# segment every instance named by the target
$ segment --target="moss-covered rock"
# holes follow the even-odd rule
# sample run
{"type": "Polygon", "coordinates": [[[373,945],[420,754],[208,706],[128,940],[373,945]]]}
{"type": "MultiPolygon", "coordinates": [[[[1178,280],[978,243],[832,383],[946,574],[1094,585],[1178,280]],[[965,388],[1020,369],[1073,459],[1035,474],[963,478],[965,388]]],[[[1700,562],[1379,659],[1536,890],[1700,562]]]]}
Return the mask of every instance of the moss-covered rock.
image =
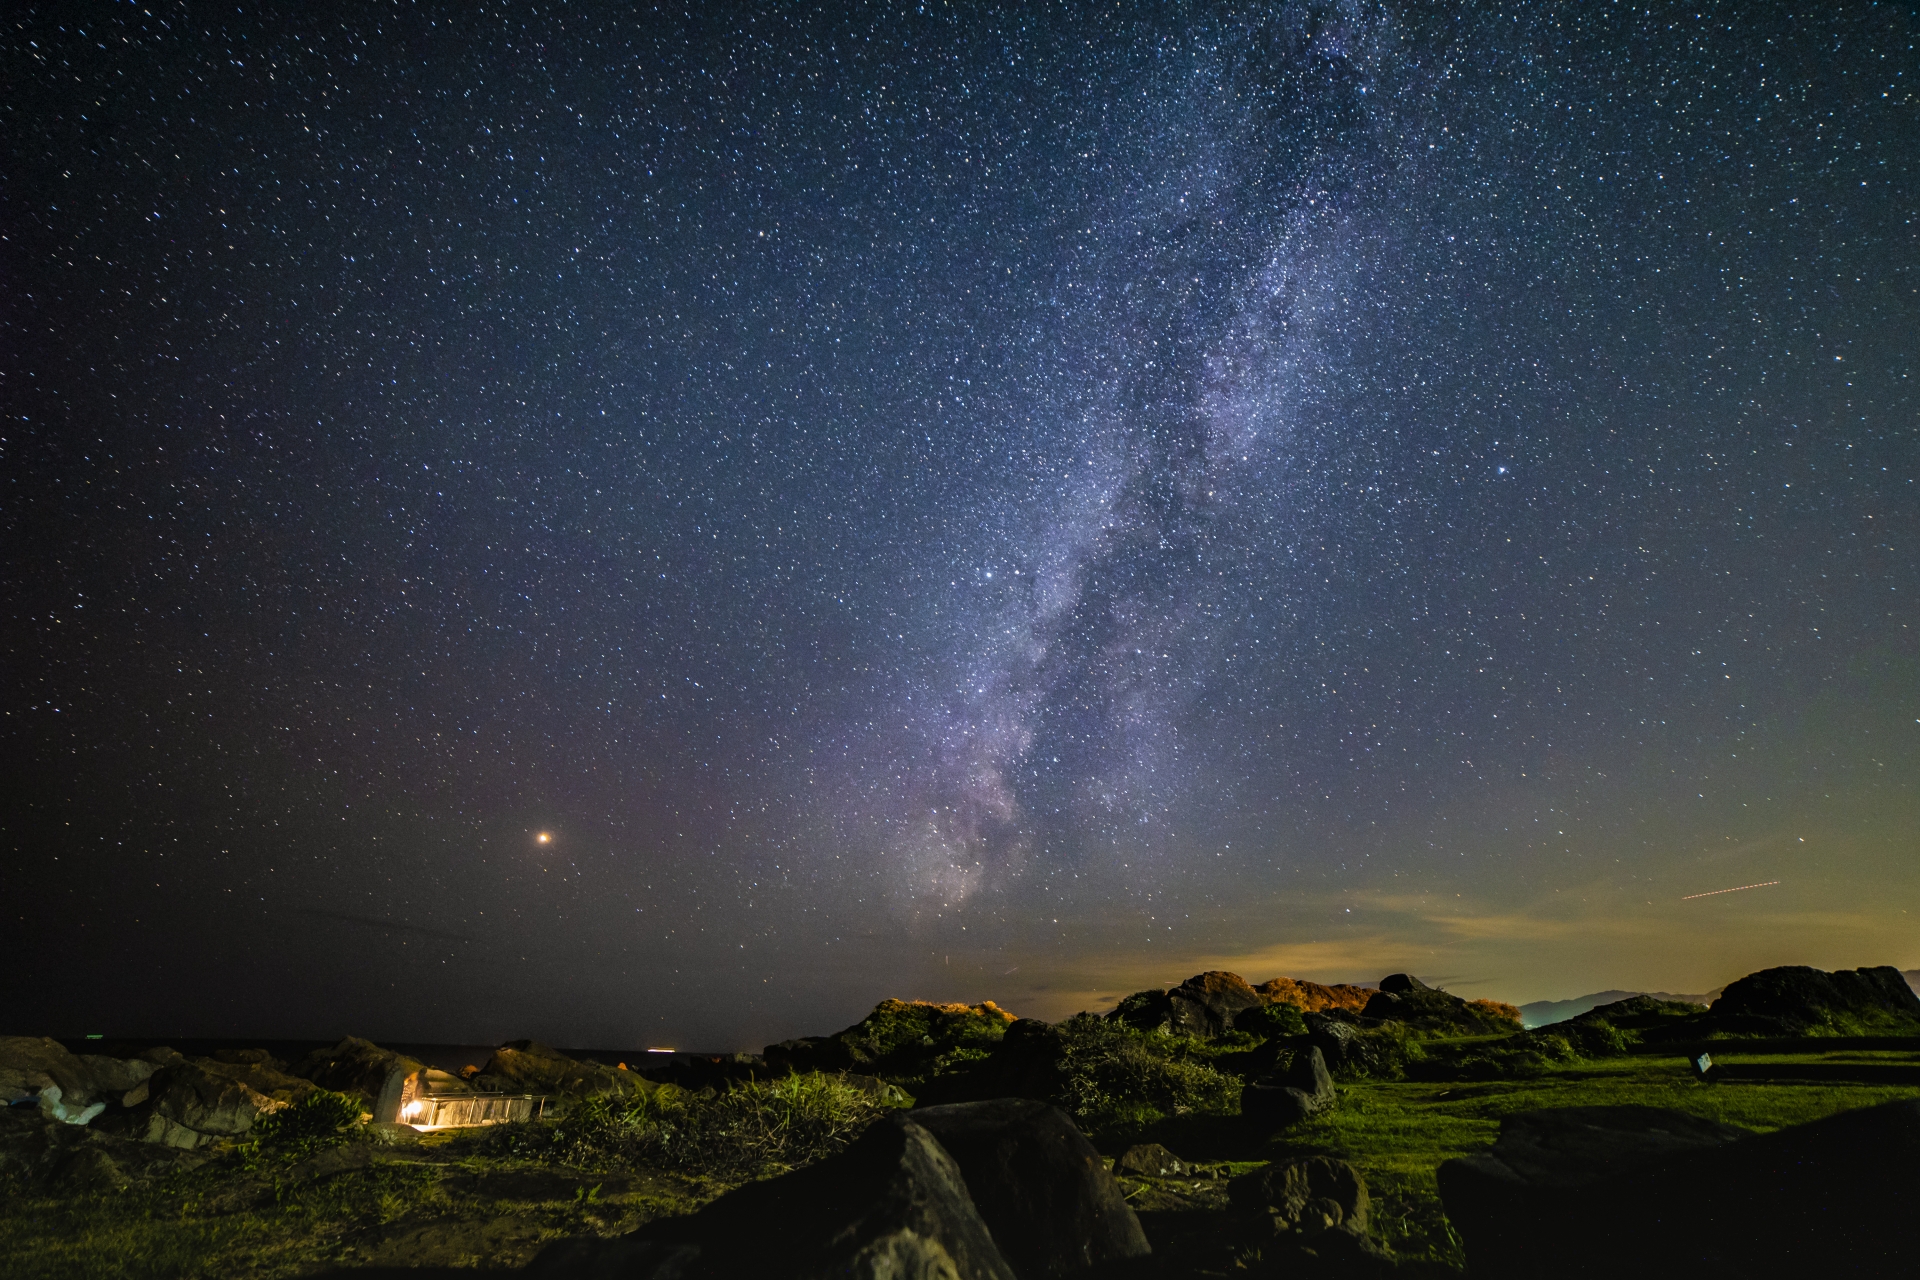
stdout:
{"type": "Polygon", "coordinates": [[[776,1071],[850,1071],[886,1078],[910,1089],[929,1077],[969,1063],[985,1060],[1016,1018],[989,1000],[973,1005],[885,999],[862,1021],[831,1036],[805,1038],[767,1046],[763,1052],[767,1065],[776,1071]]]}

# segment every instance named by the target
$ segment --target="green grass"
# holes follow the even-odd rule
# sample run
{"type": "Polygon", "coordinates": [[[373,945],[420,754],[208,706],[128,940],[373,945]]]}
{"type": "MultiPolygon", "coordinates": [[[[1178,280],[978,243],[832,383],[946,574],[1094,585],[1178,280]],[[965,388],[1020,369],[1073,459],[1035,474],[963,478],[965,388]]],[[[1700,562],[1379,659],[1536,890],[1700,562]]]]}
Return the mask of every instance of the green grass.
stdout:
{"type": "MultiPolygon", "coordinates": [[[[114,1193],[60,1194],[0,1184],[0,1271],[23,1280],[295,1276],[333,1265],[519,1266],[553,1238],[629,1231],[655,1217],[690,1211],[738,1182],[827,1154],[880,1112],[883,1104],[829,1075],[752,1084],[725,1094],[659,1098],[617,1115],[610,1104],[578,1108],[562,1122],[430,1136],[416,1146],[371,1148],[370,1165],[325,1177],[305,1176],[313,1161],[344,1150],[322,1103],[263,1142],[230,1147],[203,1166],[114,1193]],[[670,1154],[656,1140],[664,1132],[681,1147],[670,1154]]],[[[1547,1065],[1522,1077],[1480,1081],[1364,1080],[1341,1083],[1337,1109],[1269,1141],[1251,1133],[1230,1107],[1185,1105],[1213,1099],[1212,1069],[1170,1041],[1150,1062],[1115,1037],[1087,1035],[1076,1047],[1088,1081],[1123,1093],[1173,1088],[1165,1109],[1112,1110],[1089,1130],[1099,1148],[1114,1155],[1134,1141],[1160,1141],[1185,1160],[1211,1163],[1221,1179],[1264,1161],[1322,1154],[1352,1161],[1366,1177],[1373,1198],[1373,1230],[1404,1262],[1457,1271],[1463,1258],[1437,1197],[1435,1173],[1441,1162],[1491,1144],[1503,1115],[1539,1108],[1631,1104],[1665,1107],[1763,1132],[1919,1094],[1920,1088],[1781,1081],[1700,1083],[1682,1057],[1640,1055],[1547,1065]],[[1196,1098],[1187,1098],[1188,1074],[1204,1072],[1196,1098]]],[[[1798,1053],[1741,1053],[1728,1044],[1715,1059],[1743,1062],[1915,1063],[1915,1051],[1852,1048],[1798,1053]]],[[[1199,1242],[1222,1238],[1224,1185],[1212,1180],[1181,1202],[1198,1215],[1167,1205],[1199,1242]]]]}
{"type": "MultiPolygon", "coordinates": [[[[1271,1158],[1324,1154],[1351,1161],[1364,1173],[1375,1200],[1376,1234],[1403,1259],[1460,1268],[1463,1264],[1458,1242],[1441,1212],[1434,1173],[1443,1161],[1487,1146],[1498,1136],[1500,1117],[1524,1110],[1576,1106],[1642,1105],[1667,1108],[1764,1132],[1841,1112],[1920,1094],[1915,1088],[1779,1082],[1700,1083],[1682,1058],[1635,1057],[1552,1067],[1532,1079],[1462,1083],[1368,1082],[1339,1086],[1340,1107],[1276,1139],[1268,1146],[1271,1158]]],[[[1848,1055],[1849,1060],[1912,1061],[1911,1055],[1848,1055]]]]}

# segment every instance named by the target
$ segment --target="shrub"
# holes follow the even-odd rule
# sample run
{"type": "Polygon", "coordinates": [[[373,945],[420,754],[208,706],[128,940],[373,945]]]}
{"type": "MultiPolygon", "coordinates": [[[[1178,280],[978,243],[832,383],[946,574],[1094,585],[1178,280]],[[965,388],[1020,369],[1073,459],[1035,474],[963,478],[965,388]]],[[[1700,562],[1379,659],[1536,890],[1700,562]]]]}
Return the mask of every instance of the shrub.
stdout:
{"type": "Polygon", "coordinates": [[[1269,1003],[1257,1008],[1245,1010],[1235,1015],[1233,1031],[1247,1033],[1264,1039],[1304,1035],[1307,1030],[1301,1010],[1290,1003],[1269,1003]]]}
{"type": "Polygon", "coordinates": [[[666,1088],[635,1100],[591,1099],[574,1107],[553,1129],[544,1155],[559,1162],[584,1167],[631,1163],[673,1168],[724,1178],[759,1177],[807,1164],[839,1151],[891,1108],[882,1096],[849,1083],[844,1076],[805,1072],[770,1081],[746,1081],[725,1092],[692,1094],[666,1088]]]}
{"type": "Polygon", "coordinates": [[[1388,1023],[1378,1027],[1360,1031],[1346,1041],[1334,1074],[1340,1079],[1390,1081],[1404,1079],[1410,1066],[1421,1062],[1426,1056],[1424,1046],[1404,1024],[1388,1023]]]}
{"type": "Polygon", "coordinates": [[[1163,1116],[1200,1112],[1233,1113],[1237,1108],[1241,1082],[1204,1063],[1175,1056],[1169,1040],[1133,1029],[1124,1023],[1081,1014],[1060,1025],[1064,1043],[1063,1085],[1057,1101],[1090,1131],[1121,1124],[1145,1124],[1163,1116]]]}
{"type": "Polygon", "coordinates": [[[1490,1024],[1497,1026],[1502,1023],[1510,1024],[1512,1029],[1518,1029],[1524,1024],[1518,1007],[1507,1003],[1483,998],[1467,1001],[1467,1007],[1490,1024]]]}
{"type": "Polygon", "coordinates": [[[297,1101],[256,1121],[249,1134],[248,1148],[253,1153],[269,1150],[288,1155],[298,1155],[344,1141],[358,1124],[362,1113],[362,1103],[358,1097],[317,1088],[297,1101]]]}

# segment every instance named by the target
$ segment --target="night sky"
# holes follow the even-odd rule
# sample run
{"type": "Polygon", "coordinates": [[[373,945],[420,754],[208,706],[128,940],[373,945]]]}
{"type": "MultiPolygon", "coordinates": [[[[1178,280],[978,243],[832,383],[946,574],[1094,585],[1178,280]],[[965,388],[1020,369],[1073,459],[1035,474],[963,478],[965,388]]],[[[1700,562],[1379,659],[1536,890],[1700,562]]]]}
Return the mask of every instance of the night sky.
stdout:
{"type": "Polygon", "coordinates": [[[1524,1001],[1623,986],[1701,992],[1768,963],[1920,965],[1920,24],[1909,5],[1379,5],[1256,5],[304,5],[12,5],[5,20],[0,253],[6,1032],[294,1036],[743,1048],[847,1025],[883,996],[969,999],[1053,1018],[1210,967],[1342,982],[1407,969],[1465,995],[1524,1001]]]}

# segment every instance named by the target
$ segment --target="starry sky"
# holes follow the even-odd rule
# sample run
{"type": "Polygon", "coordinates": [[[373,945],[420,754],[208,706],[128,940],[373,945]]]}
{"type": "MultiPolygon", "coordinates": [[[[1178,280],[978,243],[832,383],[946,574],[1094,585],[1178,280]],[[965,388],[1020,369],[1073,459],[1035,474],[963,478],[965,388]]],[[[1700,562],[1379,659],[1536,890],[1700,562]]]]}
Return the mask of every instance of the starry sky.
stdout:
{"type": "Polygon", "coordinates": [[[1909,5],[1337,3],[1234,5],[18,4],[5,20],[0,362],[8,1032],[332,1037],[740,1048],[847,1025],[883,996],[981,1000],[1052,1018],[1209,967],[1345,982],[1408,969],[1463,994],[1521,1001],[1623,986],[1701,992],[1768,963],[1920,965],[1920,401],[1920,24],[1909,5]]]}

